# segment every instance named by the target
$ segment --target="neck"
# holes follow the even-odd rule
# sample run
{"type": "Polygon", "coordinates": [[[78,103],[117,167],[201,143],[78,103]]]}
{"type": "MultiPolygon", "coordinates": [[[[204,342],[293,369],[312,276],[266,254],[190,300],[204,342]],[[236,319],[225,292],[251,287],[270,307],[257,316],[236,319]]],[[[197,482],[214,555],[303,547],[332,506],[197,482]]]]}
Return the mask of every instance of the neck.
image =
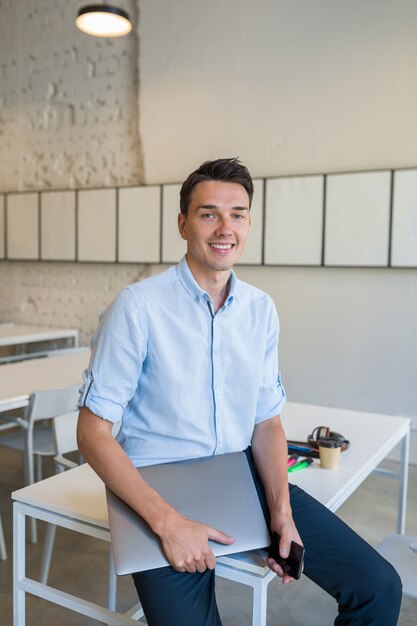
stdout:
{"type": "Polygon", "coordinates": [[[216,270],[201,272],[198,269],[187,256],[187,262],[190,270],[194,278],[200,287],[208,293],[214,305],[215,313],[225,304],[229,291],[229,279],[231,274],[231,270],[217,271],[216,270]]]}

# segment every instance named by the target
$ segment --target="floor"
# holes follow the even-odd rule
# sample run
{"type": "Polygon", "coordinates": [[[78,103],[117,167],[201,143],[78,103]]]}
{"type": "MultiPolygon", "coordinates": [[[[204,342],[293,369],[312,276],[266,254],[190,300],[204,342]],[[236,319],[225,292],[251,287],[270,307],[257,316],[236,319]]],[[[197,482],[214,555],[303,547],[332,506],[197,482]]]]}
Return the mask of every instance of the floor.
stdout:
{"type": "MultiPolygon", "coordinates": [[[[50,575],[50,583],[71,593],[82,595],[92,601],[106,604],[108,545],[103,542],[59,528],[50,575]]],[[[397,497],[397,482],[378,476],[370,476],[340,510],[338,514],[374,546],[395,529],[397,497]]],[[[335,602],[303,576],[300,581],[285,587],[281,586],[278,579],[270,582],[268,596],[268,626],[283,624],[290,626],[326,626],[333,623],[335,615],[335,602]]],[[[0,626],[12,625],[12,509],[9,492],[20,487],[22,478],[19,455],[15,452],[1,449],[0,505],[9,558],[0,562],[0,626]]],[[[251,593],[250,588],[218,578],[217,588],[218,604],[224,626],[251,626],[251,593]]],[[[94,626],[97,622],[33,597],[27,596],[27,626],[37,626],[47,623],[62,626],[94,626]]],[[[417,467],[410,467],[406,534],[417,536],[417,467]]],[[[36,578],[43,546],[44,528],[39,524],[40,539],[37,545],[27,545],[27,568],[29,576],[36,578]]],[[[119,579],[118,608],[126,610],[137,601],[130,577],[119,579]]],[[[398,626],[417,626],[417,600],[404,597],[398,626]]],[[[52,465],[46,465],[46,473],[53,471],[52,465]]]]}

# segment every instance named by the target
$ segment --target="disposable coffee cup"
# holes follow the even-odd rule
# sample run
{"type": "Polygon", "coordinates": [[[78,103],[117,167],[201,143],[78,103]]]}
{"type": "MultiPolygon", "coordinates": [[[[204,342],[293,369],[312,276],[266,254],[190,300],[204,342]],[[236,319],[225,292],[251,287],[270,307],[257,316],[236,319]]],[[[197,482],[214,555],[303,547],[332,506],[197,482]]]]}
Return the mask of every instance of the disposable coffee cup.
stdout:
{"type": "Polygon", "coordinates": [[[337,469],[339,462],[340,455],[341,451],[341,443],[333,439],[327,438],[320,438],[318,442],[319,448],[320,464],[322,468],[327,469],[337,469]]]}

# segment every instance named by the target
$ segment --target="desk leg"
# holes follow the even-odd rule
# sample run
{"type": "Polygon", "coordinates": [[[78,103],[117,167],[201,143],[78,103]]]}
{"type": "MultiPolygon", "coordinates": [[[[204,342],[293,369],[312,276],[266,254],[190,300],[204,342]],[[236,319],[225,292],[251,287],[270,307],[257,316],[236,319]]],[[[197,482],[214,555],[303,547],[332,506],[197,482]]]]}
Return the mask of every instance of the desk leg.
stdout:
{"type": "Polygon", "coordinates": [[[407,499],[408,477],[409,454],[410,430],[408,430],[406,435],[403,438],[401,442],[401,462],[399,475],[400,485],[397,521],[397,533],[401,534],[405,534],[406,509],[407,499]]]}
{"type": "Polygon", "coordinates": [[[20,588],[20,583],[25,577],[25,551],[26,547],[25,534],[25,514],[21,511],[18,503],[14,503],[13,508],[13,626],[25,626],[25,591],[20,588]]]}
{"type": "Polygon", "coordinates": [[[268,582],[265,581],[265,579],[259,579],[253,586],[253,598],[252,621],[252,626],[266,626],[267,610],[267,592],[268,582]]]}

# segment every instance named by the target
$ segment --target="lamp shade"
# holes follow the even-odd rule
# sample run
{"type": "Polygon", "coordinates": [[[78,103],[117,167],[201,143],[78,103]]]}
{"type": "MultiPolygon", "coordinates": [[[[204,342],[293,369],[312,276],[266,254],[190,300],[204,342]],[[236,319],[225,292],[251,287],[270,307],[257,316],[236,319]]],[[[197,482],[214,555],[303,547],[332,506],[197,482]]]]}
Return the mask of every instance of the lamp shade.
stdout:
{"type": "Polygon", "coordinates": [[[89,5],[80,9],[76,20],[76,24],[79,29],[84,32],[91,35],[101,37],[119,37],[128,34],[132,29],[132,25],[130,21],[129,16],[126,12],[119,8],[109,5],[89,5]]]}

